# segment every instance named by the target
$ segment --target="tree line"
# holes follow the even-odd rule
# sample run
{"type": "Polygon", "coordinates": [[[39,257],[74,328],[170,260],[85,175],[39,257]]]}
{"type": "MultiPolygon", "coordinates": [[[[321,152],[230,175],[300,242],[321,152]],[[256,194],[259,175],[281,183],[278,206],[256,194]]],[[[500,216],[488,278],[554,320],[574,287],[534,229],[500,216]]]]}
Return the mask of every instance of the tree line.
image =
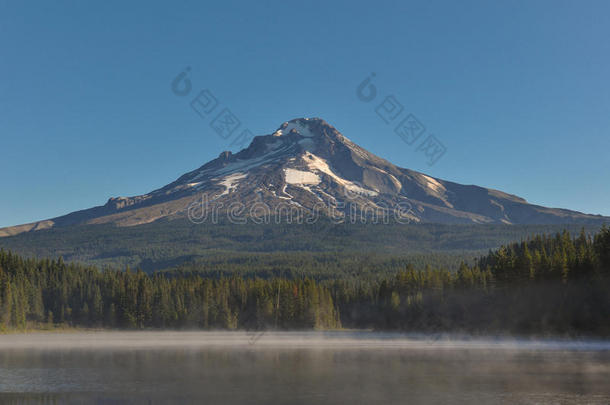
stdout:
{"type": "Polygon", "coordinates": [[[592,238],[583,231],[574,239],[568,232],[538,236],[502,247],[481,258],[472,267],[462,264],[456,273],[438,269],[416,270],[411,266],[392,277],[373,284],[336,280],[332,286],[333,296],[337,302],[342,324],[346,327],[369,327],[379,329],[418,331],[444,331],[485,333],[552,334],[610,335],[610,229],[604,228],[592,238]]]}
{"type": "Polygon", "coordinates": [[[309,279],[292,280],[280,279],[267,280],[236,277],[213,279],[196,276],[170,276],[160,273],[149,275],[141,271],[101,271],[93,267],[65,263],[62,259],[52,260],[24,259],[9,252],[0,251],[0,327],[21,329],[31,326],[50,326],[54,324],[66,324],[71,326],[140,329],[146,328],[257,329],[280,328],[340,328],[339,318],[329,290],[309,279]]]}
{"type": "Polygon", "coordinates": [[[583,232],[574,238],[567,232],[538,236],[491,251],[471,265],[462,263],[457,271],[429,267],[418,271],[411,265],[391,276],[359,278],[355,277],[335,279],[242,277],[238,275],[211,277],[191,272],[161,272],[150,275],[141,271],[100,270],[94,267],[65,262],[61,259],[26,259],[7,251],[0,251],[0,329],[65,326],[140,329],[150,328],[195,329],[307,329],[363,328],[409,331],[457,331],[483,333],[570,334],[610,335],[610,230],[604,227],[594,237],[583,232]]]}
{"type": "MultiPolygon", "coordinates": [[[[63,257],[66,262],[82,262],[104,268],[124,269],[128,266],[148,272],[179,269],[201,272],[205,277],[214,274],[289,278],[301,276],[339,278],[353,272],[373,271],[378,275],[393,275],[406,266],[402,259],[407,259],[417,268],[425,268],[426,263],[435,268],[458,269],[461,260],[470,263],[489,249],[516,241],[531,235],[554,233],[566,229],[576,236],[581,228],[577,225],[514,225],[510,226],[495,224],[370,224],[354,223],[335,224],[321,217],[315,224],[250,224],[244,225],[221,222],[212,226],[196,225],[187,220],[157,221],[139,226],[118,228],[109,224],[62,226],[0,238],[0,247],[28,257],[63,257]],[[371,265],[363,268],[359,265],[363,258],[372,261],[371,265]]],[[[588,232],[597,232],[600,225],[584,225],[588,232]]]]}

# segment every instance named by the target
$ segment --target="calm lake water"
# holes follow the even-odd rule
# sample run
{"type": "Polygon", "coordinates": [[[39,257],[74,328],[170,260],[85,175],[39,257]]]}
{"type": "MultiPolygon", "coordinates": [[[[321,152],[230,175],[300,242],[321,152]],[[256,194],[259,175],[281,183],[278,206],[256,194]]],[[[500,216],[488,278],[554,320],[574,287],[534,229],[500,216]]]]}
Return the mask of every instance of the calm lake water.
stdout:
{"type": "Polygon", "coordinates": [[[267,333],[263,335],[235,332],[100,332],[96,333],[59,333],[0,336],[0,403],[88,403],[109,404],[132,403],[263,404],[573,404],[610,404],[610,342],[524,341],[501,339],[451,339],[362,332],[304,333],[267,333]]]}

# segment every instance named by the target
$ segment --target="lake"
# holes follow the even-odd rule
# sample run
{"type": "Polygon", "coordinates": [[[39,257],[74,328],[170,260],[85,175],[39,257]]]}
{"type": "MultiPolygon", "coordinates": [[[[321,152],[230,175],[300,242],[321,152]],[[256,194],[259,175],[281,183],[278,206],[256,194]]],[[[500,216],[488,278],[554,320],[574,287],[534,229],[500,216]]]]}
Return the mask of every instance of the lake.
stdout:
{"type": "Polygon", "coordinates": [[[610,341],[584,341],[457,338],[365,332],[295,332],[258,334],[242,332],[73,332],[0,335],[0,403],[89,403],[108,404],[131,403],[282,404],[471,404],[610,404],[610,341]]]}

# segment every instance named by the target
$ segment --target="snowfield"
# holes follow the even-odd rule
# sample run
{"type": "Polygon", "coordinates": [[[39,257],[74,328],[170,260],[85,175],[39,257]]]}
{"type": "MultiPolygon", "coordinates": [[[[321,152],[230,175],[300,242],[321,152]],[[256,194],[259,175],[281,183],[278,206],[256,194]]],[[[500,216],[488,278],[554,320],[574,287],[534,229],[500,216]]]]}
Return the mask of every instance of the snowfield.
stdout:
{"type": "Polygon", "coordinates": [[[248,174],[240,173],[235,173],[224,177],[222,181],[219,182],[219,185],[224,185],[225,189],[222,193],[217,196],[219,197],[228,194],[236,189],[238,185],[240,180],[245,178],[248,174]]]}
{"type": "Polygon", "coordinates": [[[288,168],[284,169],[286,183],[291,184],[301,185],[306,184],[311,184],[316,185],[320,183],[321,179],[317,174],[310,172],[304,171],[288,168]]]}

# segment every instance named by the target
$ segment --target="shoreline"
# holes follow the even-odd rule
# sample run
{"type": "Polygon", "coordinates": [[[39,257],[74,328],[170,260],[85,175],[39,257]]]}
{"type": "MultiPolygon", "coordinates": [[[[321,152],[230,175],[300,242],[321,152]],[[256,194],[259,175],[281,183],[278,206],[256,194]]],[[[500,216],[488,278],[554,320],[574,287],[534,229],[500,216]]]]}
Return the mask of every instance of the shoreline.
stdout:
{"type": "Polygon", "coordinates": [[[287,349],[292,348],[375,349],[404,349],[497,350],[527,350],[610,351],[610,339],[525,338],[512,336],[485,336],[416,334],[412,333],[337,330],[333,331],[278,331],[258,332],[236,331],[141,331],[73,330],[65,332],[20,333],[0,335],[0,351],[18,349],[40,349],[55,350],[78,349],[168,349],[229,348],[242,348],[246,347],[287,349]]]}
{"type": "Polygon", "coordinates": [[[292,333],[313,334],[336,333],[367,333],[379,335],[401,336],[410,338],[440,340],[446,339],[461,340],[507,340],[534,341],[595,341],[610,342],[610,335],[590,335],[565,333],[561,334],[547,333],[513,333],[505,331],[490,332],[461,330],[449,331],[412,331],[396,330],[345,328],[292,329],[174,329],[157,329],[153,328],[135,329],[127,329],[96,327],[57,326],[46,328],[6,329],[0,331],[0,337],[15,335],[60,334],[93,333],[217,333],[257,335],[292,333]]]}

